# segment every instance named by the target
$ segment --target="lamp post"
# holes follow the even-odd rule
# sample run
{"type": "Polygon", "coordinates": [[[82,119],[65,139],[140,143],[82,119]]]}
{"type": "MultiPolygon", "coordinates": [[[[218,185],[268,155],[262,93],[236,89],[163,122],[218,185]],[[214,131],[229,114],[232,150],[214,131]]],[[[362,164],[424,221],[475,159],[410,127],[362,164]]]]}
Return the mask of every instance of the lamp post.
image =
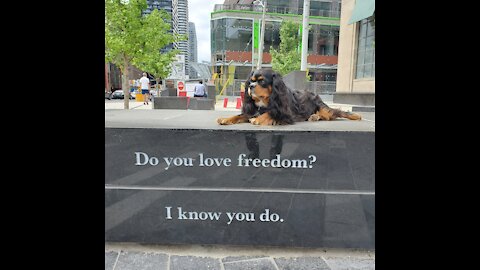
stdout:
{"type": "Polygon", "coordinates": [[[310,4],[310,0],[304,0],[303,15],[303,20],[302,25],[303,29],[302,34],[302,41],[301,62],[301,71],[306,71],[307,69],[307,62],[308,42],[308,36],[309,18],[310,4]]]}
{"type": "Polygon", "coordinates": [[[257,69],[260,69],[262,64],[263,50],[264,39],[265,23],[265,16],[266,10],[267,0],[255,0],[253,3],[253,4],[262,6],[263,11],[262,12],[262,21],[260,39],[260,44],[258,50],[258,58],[257,69]]]}

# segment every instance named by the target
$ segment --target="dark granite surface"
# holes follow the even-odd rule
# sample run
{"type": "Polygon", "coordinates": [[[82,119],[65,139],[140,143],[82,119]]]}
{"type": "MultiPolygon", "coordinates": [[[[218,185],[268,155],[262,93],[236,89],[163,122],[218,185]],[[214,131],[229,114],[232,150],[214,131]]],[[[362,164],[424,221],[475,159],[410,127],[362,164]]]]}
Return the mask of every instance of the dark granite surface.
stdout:
{"type": "Polygon", "coordinates": [[[181,187],[240,188],[271,189],[369,191],[373,193],[375,186],[375,133],[367,132],[273,132],[225,131],[145,129],[105,128],[105,184],[109,186],[181,187]],[[259,159],[257,163],[252,162],[255,158],[259,159]]]}
{"type": "MultiPolygon", "coordinates": [[[[198,118],[208,116],[210,121],[214,114],[196,114],[160,115],[156,113],[141,119],[142,114],[129,115],[125,118],[108,116],[106,111],[105,146],[105,241],[169,244],[201,244],[348,248],[375,248],[375,140],[374,123],[367,121],[338,121],[311,123],[307,122],[284,127],[257,127],[249,124],[224,127],[212,124],[205,119],[203,129],[198,118]],[[187,121],[154,121],[158,117],[174,119],[185,116],[194,116],[187,121]],[[195,120],[199,122],[189,127],[186,122],[195,120]]],[[[215,112],[217,116],[230,112],[215,112]]],[[[107,112],[119,115],[124,112],[107,112]]]]}
{"type": "Polygon", "coordinates": [[[133,192],[129,190],[105,190],[105,242],[124,242],[186,244],[220,244],[243,245],[349,248],[374,248],[374,235],[371,230],[374,225],[374,196],[370,195],[299,194],[248,192],[172,191],[140,190],[133,192]]]}

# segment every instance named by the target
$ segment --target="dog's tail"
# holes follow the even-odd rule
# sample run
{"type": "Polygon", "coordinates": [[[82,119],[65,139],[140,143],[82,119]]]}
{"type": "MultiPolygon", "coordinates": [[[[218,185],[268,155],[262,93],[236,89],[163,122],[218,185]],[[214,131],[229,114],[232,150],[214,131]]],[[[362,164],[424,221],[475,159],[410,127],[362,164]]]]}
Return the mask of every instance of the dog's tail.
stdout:
{"type": "Polygon", "coordinates": [[[352,120],[361,120],[362,118],[360,115],[352,112],[343,111],[339,109],[331,108],[320,99],[318,100],[317,101],[317,105],[319,109],[317,111],[314,115],[312,115],[310,120],[333,120],[337,118],[346,118],[352,120]]]}

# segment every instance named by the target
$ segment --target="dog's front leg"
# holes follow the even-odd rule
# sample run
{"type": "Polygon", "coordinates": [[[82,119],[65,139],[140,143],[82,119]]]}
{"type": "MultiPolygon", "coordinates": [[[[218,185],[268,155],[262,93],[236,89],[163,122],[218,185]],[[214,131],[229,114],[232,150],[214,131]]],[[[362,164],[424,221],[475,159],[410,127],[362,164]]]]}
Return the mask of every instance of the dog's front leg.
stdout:
{"type": "Polygon", "coordinates": [[[225,118],[219,118],[217,119],[217,123],[221,125],[229,125],[233,124],[244,123],[248,122],[248,116],[243,114],[242,114],[231,117],[225,118]]]}
{"type": "Polygon", "coordinates": [[[271,118],[268,112],[266,112],[255,118],[252,118],[248,121],[251,121],[249,122],[255,125],[276,125],[276,121],[271,118]]]}

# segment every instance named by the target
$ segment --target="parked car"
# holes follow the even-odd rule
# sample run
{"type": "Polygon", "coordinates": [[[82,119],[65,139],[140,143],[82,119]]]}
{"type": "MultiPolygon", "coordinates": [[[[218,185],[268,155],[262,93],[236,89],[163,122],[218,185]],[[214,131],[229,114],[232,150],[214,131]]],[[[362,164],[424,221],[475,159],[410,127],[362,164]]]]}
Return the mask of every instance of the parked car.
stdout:
{"type": "Polygon", "coordinates": [[[117,90],[112,93],[112,97],[110,98],[115,99],[124,99],[124,95],[123,90],[117,90]]]}
{"type": "MultiPolygon", "coordinates": [[[[124,99],[124,95],[123,90],[117,90],[113,92],[111,98],[114,99],[124,99]]],[[[130,93],[129,95],[129,99],[134,99],[135,97],[135,93],[130,93]]]]}

